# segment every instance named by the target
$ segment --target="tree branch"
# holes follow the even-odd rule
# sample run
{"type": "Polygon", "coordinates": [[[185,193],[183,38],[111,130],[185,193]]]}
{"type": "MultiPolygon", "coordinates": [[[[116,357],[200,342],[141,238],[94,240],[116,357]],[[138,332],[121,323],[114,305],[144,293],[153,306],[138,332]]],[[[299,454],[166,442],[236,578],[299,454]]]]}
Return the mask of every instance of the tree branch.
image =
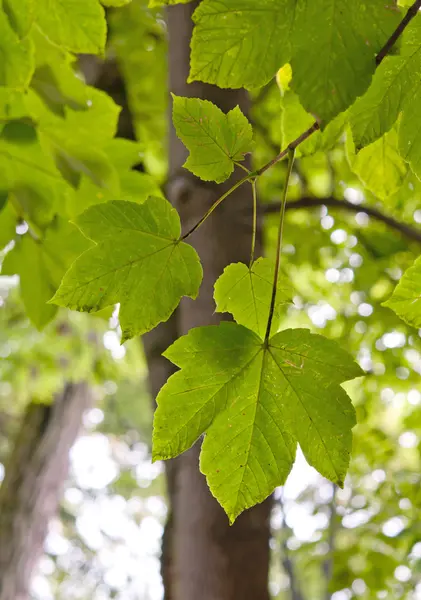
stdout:
{"type": "Polygon", "coordinates": [[[421,0],[416,0],[412,6],[408,10],[405,16],[401,21],[395,30],[387,41],[376,57],[376,66],[379,66],[388,53],[390,52],[397,41],[411,21],[417,14],[420,9],[421,5],[421,0]]]}
{"type": "MultiPolygon", "coordinates": [[[[421,244],[421,231],[410,225],[397,220],[390,216],[385,214],[376,208],[364,205],[357,205],[345,200],[340,200],[333,197],[326,197],[322,198],[314,197],[303,197],[298,200],[287,202],[286,206],[286,210],[294,210],[319,207],[323,206],[341,209],[349,212],[358,213],[365,213],[376,220],[384,223],[396,231],[400,233],[409,239],[417,242],[421,244]]],[[[280,208],[280,203],[276,202],[264,206],[264,213],[267,214],[277,213],[280,208]]]]}

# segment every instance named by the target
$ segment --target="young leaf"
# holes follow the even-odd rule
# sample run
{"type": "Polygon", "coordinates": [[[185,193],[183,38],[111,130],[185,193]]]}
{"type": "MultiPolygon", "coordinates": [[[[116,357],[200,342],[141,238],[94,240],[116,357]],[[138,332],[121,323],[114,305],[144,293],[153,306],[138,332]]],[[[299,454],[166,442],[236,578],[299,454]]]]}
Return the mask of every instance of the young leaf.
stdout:
{"type": "Polygon", "coordinates": [[[173,94],[173,121],[178,136],[191,153],[183,166],[205,181],[223,182],[230,176],[234,168],[234,161],[238,162],[244,160],[244,154],[251,151],[253,144],[253,132],[250,124],[238,106],[226,114],[209,101],[192,98],[177,97],[173,94]]]}
{"type": "Polygon", "coordinates": [[[308,461],[325,476],[342,486],[348,465],[352,439],[351,430],[355,423],[354,409],[340,383],[363,374],[349,355],[333,342],[303,329],[286,330],[272,337],[267,346],[252,331],[234,323],[223,323],[219,326],[194,329],[178,340],[166,351],[165,356],[181,369],[170,378],[157,397],[158,406],[154,421],[153,460],[171,458],[188,449],[202,433],[206,433],[200,463],[212,492],[224,508],[232,522],[245,509],[265,499],[275,487],[284,483],[293,463],[298,441],[308,461]]]}
{"type": "MultiPolygon", "coordinates": [[[[397,191],[402,184],[408,170],[407,166],[399,154],[397,144],[397,134],[395,130],[391,130],[375,142],[365,147],[356,155],[350,147],[349,150],[349,158],[352,170],[356,173],[366,188],[383,201],[397,191]]],[[[351,140],[348,145],[351,146],[351,140]]]]}
{"type": "Polygon", "coordinates": [[[391,296],[383,305],[391,309],[403,320],[410,325],[419,328],[421,327],[421,256],[414,263],[402,276],[391,296]]]}
{"type": "MultiPolygon", "coordinates": [[[[274,275],[274,262],[266,258],[260,258],[249,267],[242,263],[238,263],[229,265],[215,283],[214,295],[217,312],[227,312],[231,313],[236,322],[247,327],[256,333],[263,339],[265,335],[271,300],[274,275]]],[[[281,312],[285,304],[292,301],[293,289],[284,277],[279,277],[272,326],[272,333],[276,333],[281,320],[281,312]]]]}
{"type": "Polygon", "coordinates": [[[421,17],[417,15],[403,34],[399,56],[390,56],[386,57],[376,71],[371,84],[365,95],[358,99],[350,110],[349,117],[354,139],[357,150],[373,142],[390,130],[407,102],[412,103],[416,100],[413,95],[418,86],[418,81],[421,74],[421,17]]]}
{"type": "Polygon", "coordinates": [[[180,225],[178,214],[164,198],[150,197],[144,204],[122,201],[113,201],[92,206],[76,219],[76,223],[87,237],[97,244],[77,259],[64,277],[60,287],[50,302],[81,311],[94,312],[111,305],[120,302],[120,322],[123,334],[123,341],[150,330],[159,323],[168,319],[178,304],[182,296],[196,297],[202,277],[201,265],[195,250],[189,245],[179,241],[180,225]]]}
{"type": "Polygon", "coordinates": [[[75,53],[99,54],[104,50],[106,39],[106,23],[104,10],[97,0],[36,0],[36,20],[39,26],[49,39],[55,43],[75,53]]]}

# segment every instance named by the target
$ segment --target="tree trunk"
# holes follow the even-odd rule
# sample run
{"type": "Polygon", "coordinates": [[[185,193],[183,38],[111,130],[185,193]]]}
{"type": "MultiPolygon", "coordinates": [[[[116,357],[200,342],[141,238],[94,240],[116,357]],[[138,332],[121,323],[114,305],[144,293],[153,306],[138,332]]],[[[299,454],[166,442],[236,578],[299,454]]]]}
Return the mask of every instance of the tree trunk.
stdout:
{"type": "Polygon", "coordinates": [[[0,600],[28,600],[31,576],[42,551],[50,519],[56,514],[60,498],[60,493],[68,471],[68,455],[79,430],[83,413],[89,404],[89,396],[87,388],[84,384],[67,383],[62,393],[58,394],[51,405],[30,403],[26,410],[10,456],[6,466],[5,477],[0,489],[0,600]]]}
{"type": "MultiPolygon", "coordinates": [[[[175,460],[166,462],[169,502],[169,516],[163,537],[161,566],[166,600],[268,600],[269,540],[270,500],[244,513],[231,528],[226,515],[211,495],[198,467],[199,444],[175,460]]],[[[149,370],[149,382],[153,399],[174,370],[174,366],[161,356],[164,350],[192,327],[218,323],[220,316],[214,314],[213,284],[228,263],[238,261],[249,263],[251,243],[251,186],[238,189],[189,240],[198,250],[204,269],[204,278],[199,297],[196,301],[184,300],[171,319],[143,337],[145,352],[149,370]]],[[[196,3],[169,7],[168,13],[170,89],[175,94],[209,99],[226,112],[238,103],[247,114],[248,100],[245,91],[225,91],[202,83],[186,84],[189,67],[189,48],[192,29],[191,15],[196,3]]],[[[188,153],[170,125],[170,168],[167,196],[179,212],[185,230],[196,222],[216,199],[235,179],[224,185],[205,184],[181,168],[188,153]]],[[[108,92],[124,109],[121,114],[118,134],[133,140],[134,134],[122,78],[115,61],[92,67],[92,58],[88,57],[91,64],[89,80],[108,92]]],[[[259,228],[256,251],[258,256],[261,242],[259,228]]]]}
{"type": "MultiPolygon", "coordinates": [[[[269,534],[269,517],[271,504],[269,500],[243,514],[231,528],[226,515],[210,493],[198,467],[200,447],[197,443],[193,448],[172,462],[168,479],[171,504],[171,516],[165,542],[164,582],[167,600],[268,600],[269,534]]],[[[177,331],[180,336],[193,327],[218,323],[220,317],[214,313],[213,285],[228,263],[240,261],[249,263],[252,226],[244,218],[244,213],[251,214],[251,186],[238,189],[189,240],[199,253],[204,269],[204,278],[198,299],[194,302],[188,299],[183,300],[177,313],[177,331]]],[[[168,11],[170,90],[178,95],[207,98],[226,111],[238,104],[247,114],[248,100],[245,91],[228,91],[200,83],[186,84],[189,68],[189,46],[192,29],[191,15],[195,4],[173,6],[168,11]]],[[[236,175],[225,186],[203,183],[181,168],[187,156],[186,150],[170,127],[170,169],[167,193],[170,201],[177,207],[185,230],[194,224],[206,210],[236,180],[236,175]]],[[[260,251],[260,234],[256,252],[260,251]]]]}

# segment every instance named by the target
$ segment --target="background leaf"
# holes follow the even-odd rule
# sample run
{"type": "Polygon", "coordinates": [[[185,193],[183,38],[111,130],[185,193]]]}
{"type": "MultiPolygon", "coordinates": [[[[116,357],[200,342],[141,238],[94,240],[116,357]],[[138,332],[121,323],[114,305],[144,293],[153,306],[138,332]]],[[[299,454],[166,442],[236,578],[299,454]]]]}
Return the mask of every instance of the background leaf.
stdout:
{"type": "Polygon", "coordinates": [[[180,233],[180,222],[176,212],[165,199],[151,197],[143,205],[125,201],[113,201],[93,206],[76,219],[76,223],[87,237],[98,243],[83,254],[72,266],[65,276],[60,287],[52,300],[56,304],[81,311],[94,312],[118,302],[121,304],[119,316],[124,340],[148,331],[162,321],[167,320],[183,296],[196,297],[202,277],[200,262],[192,247],[178,240],[180,233]]]}
{"type": "Polygon", "coordinates": [[[38,24],[51,41],[73,52],[97,54],[104,50],[106,38],[106,21],[103,9],[97,0],[37,0],[36,7],[36,19],[38,24]]]}
{"type": "Polygon", "coordinates": [[[383,305],[391,309],[401,318],[407,323],[415,327],[421,327],[421,256],[414,263],[403,275],[391,296],[383,305]]]}

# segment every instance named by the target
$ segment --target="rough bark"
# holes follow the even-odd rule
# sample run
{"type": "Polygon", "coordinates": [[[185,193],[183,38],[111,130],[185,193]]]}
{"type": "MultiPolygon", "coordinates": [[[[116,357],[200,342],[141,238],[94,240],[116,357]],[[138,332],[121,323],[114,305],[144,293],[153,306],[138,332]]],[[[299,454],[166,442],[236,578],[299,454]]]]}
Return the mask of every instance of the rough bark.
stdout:
{"type": "Polygon", "coordinates": [[[56,514],[61,490],[68,472],[68,461],[69,451],[75,440],[81,423],[83,413],[89,404],[89,395],[85,385],[68,383],[49,406],[30,402],[26,410],[5,470],[5,477],[0,489],[0,600],[28,600],[31,576],[42,551],[50,519],[56,514]]]}

